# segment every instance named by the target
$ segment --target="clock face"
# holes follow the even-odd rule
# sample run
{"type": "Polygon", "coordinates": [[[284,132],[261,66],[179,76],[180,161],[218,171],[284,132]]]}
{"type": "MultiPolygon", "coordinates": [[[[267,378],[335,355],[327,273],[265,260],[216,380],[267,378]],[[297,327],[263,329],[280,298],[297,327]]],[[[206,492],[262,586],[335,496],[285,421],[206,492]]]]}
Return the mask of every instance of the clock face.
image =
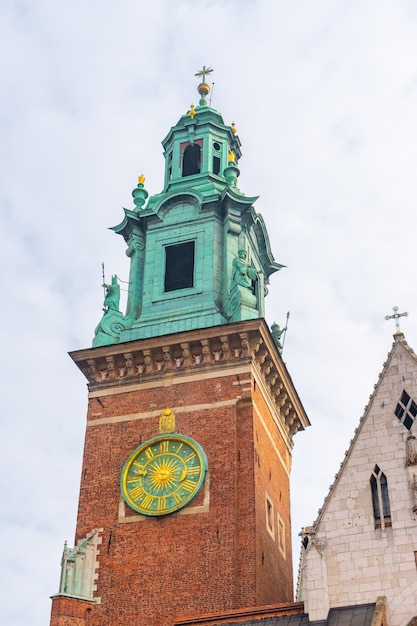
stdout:
{"type": "Polygon", "coordinates": [[[190,502],[198,492],[204,480],[207,464],[206,456],[201,446],[186,435],[161,435],[145,442],[130,455],[123,468],[120,481],[122,495],[127,504],[133,509],[143,514],[151,516],[164,515],[178,510],[190,502]]]}

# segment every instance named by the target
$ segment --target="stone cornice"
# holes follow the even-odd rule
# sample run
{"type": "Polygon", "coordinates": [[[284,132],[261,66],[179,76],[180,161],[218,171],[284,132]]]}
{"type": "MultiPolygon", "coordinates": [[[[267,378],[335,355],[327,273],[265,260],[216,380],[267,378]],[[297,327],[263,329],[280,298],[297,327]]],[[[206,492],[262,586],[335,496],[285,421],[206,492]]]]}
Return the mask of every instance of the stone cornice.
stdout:
{"type": "Polygon", "coordinates": [[[256,319],[245,321],[112,345],[74,351],[69,354],[89,381],[89,390],[95,392],[123,386],[125,391],[130,386],[137,386],[170,375],[181,375],[206,371],[230,369],[246,361],[252,365],[262,379],[271,404],[274,408],[290,439],[298,431],[309,425],[309,421],[289,375],[264,320],[256,319]]]}
{"type": "Polygon", "coordinates": [[[197,624],[222,624],[253,623],[254,620],[263,620],[269,618],[283,618],[291,616],[302,616],[304,613],[304,602],[292,602],[290,603],[253,607],[216,613],[190,617],[179,618],[175,620],[174,626],[181,626],[197,624]]]}

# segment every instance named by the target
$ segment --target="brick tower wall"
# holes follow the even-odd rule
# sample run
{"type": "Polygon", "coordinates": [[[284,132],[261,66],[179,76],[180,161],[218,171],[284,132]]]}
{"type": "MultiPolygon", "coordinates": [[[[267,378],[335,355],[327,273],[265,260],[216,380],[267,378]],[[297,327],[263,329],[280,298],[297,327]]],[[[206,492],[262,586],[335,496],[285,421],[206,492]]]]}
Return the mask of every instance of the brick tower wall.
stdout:
{"type": "Polygon", "coordinates": [[[289,602],[293,600],[293,583],[290,506],[290,480],[291,458],[289,448],[286,444],[285,435],[281,433],[262,388],[262,381],[257,378],[254,383],[253,400],[255,487],[256,551],[256,601],[258,605],[280,602],[289,602]]]}
{"type": "MultiPolygon", "coordinates": [[[[96,596],[101,598],[101,623],[112,625],[156,623],[170,625],[175,615],[198,614],[287,600],[289,592],[281,590],[282,568],[276,562],[277,549],[267,530],[265,487],[277,511],[279,497],[270,486],[269,470],[274,454],[264,427],[252,406],[252,387],[249,362],[243,373],[241,361],[239,374],[232,372],[219,376],[212,373],[186,378],[177,384],[159,385],[120,393],[120,389],[90,397],[80,495],[76,540],[81,539],[94,528],[103,528],[96,596]],[[159,414],[167,405],[176,411],[176,431],[197,440],[207,453],[209,470],[205,483],[196,498],[180,512],[160,517],[145,517],[134,512],[121,500],[119,484],[120,472],[127,457],[141,443],[158,434],[159,414]],[[262,465],[254,470],[256,450],[262,446],[262,465]],[[262,441],[254,445],[254,426],[262,441]]],[[[279,465],[273,470],[277,477],[281,470],[279,465]]],[[[276,427],[269,418],[268,426],[276,427]]],[[[262,404],[263,414],[268,412],[262,404]]]]}
{"type": "MultiPolygon", "coordinates": [[[[255,545],[253,460],[253,434],[251,414],[247,412],[237,420],[236,395],[242,395],[242,388],[236,385],[236,375],[232,375],[189,381],[170,386],[144,389],[90,398],[82,475],[76,540],[81,539],[94,528],[103,528],[96,595],[102,599],[101,611],[103,624],[172,624],[173,615],[195,614],[256,604],[254,559],[255,545]],[[129,454],[142,442],[158,434],[159,412],[168,406],[176,409],[176,431],[197,440],[207,453],[209,470],[205,483],[196,498],[180,512],[160,517],[145,517],[134,512],[121,500],[119,484],[120,472],[129,454]],[[245,565],[246,585],[241,585],[238,563],[240,558],[245,565]]],[[[249,383],[244,394],[251,395],[249,383]]]]}
{"type": "Polygon", "coordinates": [[[89,380],[89,401],[75,545],[94,535],[96,575],[92,572],[90,601],[66,596],[64,591],[54,598],[51,625],[56,626],[88,626],[172,625],[176,619],[292,601],[292,581],[289,479],[293,433],[309,423],[262,321],[255,320],[228,327],[228,337],[221,336],[223,358],[214,358],[219,342],[216,328],[210,329],[208,335],[182,334],[168,337],[162,354],[176,354],[180,346],[188,362],[161,370],[155,367],[161,352],[158,339],[129,344],[130,353],[122,346],[80,351],[72,355],[89,380]],[[152,517],[140,515],[125,503],[120,494],[120,474],[129,455],[141,444],[159,434],[159,416],[168,406],[176,415],[176,432],[192,438],[202,446],[208,458],[208,472],[199,493],[187,506],[172,514],[152,517]],[[155,366],[140,374],[133,365],[150,353],[155,366]],[[213,352],[194,365],[187,353],[197,354],[209,341],[213,352]],[[231,345],[240,340],[240,348],[227,349],[228,339],[231,345]]]}

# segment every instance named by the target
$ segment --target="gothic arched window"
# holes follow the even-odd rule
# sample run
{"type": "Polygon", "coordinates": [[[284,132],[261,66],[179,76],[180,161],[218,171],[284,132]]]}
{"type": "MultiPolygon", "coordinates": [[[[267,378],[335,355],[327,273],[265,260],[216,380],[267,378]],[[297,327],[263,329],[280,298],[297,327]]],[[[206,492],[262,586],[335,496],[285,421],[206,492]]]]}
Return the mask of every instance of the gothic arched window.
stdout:
{"type": "Polygon", "coordinates": [[[187,176],[200,173],[200,167],[201,149],[198,144],[189,144],[185,149],[183,155],[182,172],[182,176],[187,176]]]}
{"type": "Polygon", "coordinates": [[[378,465],[376,465],[370,479],[375,526],[375,528],[379,528],[383,529],[387,527],[391,526],[391,516],[389,499],[387,478],[378,465]]]}

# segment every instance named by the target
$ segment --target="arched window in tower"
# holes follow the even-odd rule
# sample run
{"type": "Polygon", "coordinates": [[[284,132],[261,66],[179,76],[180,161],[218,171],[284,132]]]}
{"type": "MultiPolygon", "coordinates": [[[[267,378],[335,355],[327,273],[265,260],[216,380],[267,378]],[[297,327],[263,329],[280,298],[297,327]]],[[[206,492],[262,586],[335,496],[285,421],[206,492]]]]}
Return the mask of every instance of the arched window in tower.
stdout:
{"type": "Polygon", "coordinates": [[[221,145],[219,142],[215,141],[214,143],[213,141],[213,174],[217,175],[220,173],[221,161],[221,145]]]}
{"type": "Polygon", "coordinates": [[[383,529],[391,526],[391,516],[389,499],[387,477],[376,464],[370,480],[375,527],[383,529]]]}
{"type": "Polygon", "coordinates": [[[197,143],[191,144],[186,147],[183,154],[182,171],[182,177],[200,173],[201,148],[197,143]]]}
{"type": "Polygon", "coordinates": [[[220,166],[221,164],[220,157],[215,155],[213,157],[213,174],[218,175],[220,172],[220,166]]]}

